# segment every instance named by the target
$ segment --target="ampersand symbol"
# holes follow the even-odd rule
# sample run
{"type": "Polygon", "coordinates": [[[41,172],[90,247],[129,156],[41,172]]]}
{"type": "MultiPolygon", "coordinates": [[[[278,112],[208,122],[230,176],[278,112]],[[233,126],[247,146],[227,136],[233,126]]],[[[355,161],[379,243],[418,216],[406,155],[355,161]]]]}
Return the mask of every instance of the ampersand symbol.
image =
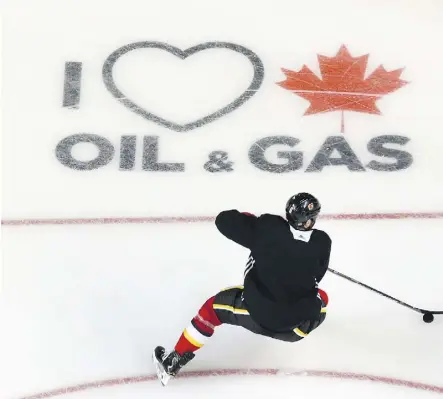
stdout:
{"type": "Polygon", "coordinates": [[[229,172],[233,170],[232,166],[234,162],[228,161],[228,153],[224,151],[214,151],[209,154],[209,161],[205,162],[204,168],[211,173],[225,171],[229,172]]]}

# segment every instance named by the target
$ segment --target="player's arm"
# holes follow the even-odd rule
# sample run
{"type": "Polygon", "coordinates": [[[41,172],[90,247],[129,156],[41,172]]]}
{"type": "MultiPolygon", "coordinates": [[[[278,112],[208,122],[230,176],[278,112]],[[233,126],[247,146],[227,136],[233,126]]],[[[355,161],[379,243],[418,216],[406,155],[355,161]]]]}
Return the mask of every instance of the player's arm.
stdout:
{"type": "Polygon", "coordinates": [[[226,210],[218,214],[215,221],[216,226],[218,229],[224,236],[240,245],[250,249],[252,244],[254,231],[257,223],[258,217],[246,212],[242,213],[237,210],[226,210]]]}
{"type": "Polygon", "coordinates": [[[318,283],[322,280],[328,269],[329,265],[330,258],[331,248],[332,243],[330,237],[324,232],[320,244],[321,250],[321,254],[318,269],[315,276],[317,283],[318,283]]]}

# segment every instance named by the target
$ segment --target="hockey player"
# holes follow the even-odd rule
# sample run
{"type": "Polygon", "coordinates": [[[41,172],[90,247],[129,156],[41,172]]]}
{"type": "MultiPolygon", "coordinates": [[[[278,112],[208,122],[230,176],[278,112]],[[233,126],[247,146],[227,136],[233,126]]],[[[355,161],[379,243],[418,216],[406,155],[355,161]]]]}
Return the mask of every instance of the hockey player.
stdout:
{"type": "Polygon", "coordinates": [[[300,193],[291,197],[286,203],[286,219],[276,215],[266,214],[257,217],[249,213],[241,213],[236,210],[227,210],[218,214],[215,223],[219,231],[229,239],[240,245],[249,249],[250,253],[244,273],[244,285],[223,290],[207,300],[180,337],[173,351],[169,353],[161,346],[154,348],[153,359],[160,379],[164,386],[171,377],[176,375],[182,367],[195,357],[195,352],[202,347],[207,339],[213,335],[215,328],[223,324],[240,326],[254,333],[279,340],[290,342],[296,342],[306,337],[325,320],[328,295],[317,287],[328,269],[331,247],[331,239],[324,231],[313,228],[321,208],[320,202],[312,194],[300,193]]]}

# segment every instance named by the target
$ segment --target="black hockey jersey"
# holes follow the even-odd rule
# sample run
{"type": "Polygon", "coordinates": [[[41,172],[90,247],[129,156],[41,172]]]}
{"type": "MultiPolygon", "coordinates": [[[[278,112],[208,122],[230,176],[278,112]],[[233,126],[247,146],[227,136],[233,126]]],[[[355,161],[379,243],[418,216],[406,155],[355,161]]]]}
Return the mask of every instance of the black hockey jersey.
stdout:
{"type": "Polygon", "coordinates": [[[277,332],[291,330],[306,320],[318,320],[321,308],[321,302],[318,298],[318,284],[324,276],[328,268],[331,248],[331,239],[324,231],[315,229],[304,232],[293,229],[285,219],[279,216],[270,214],[264,214],[258,217],[235,210],[228,210],[220,213],[217,217],[215,223],[220,232],[229,239],[251,250],[245,271],[244,286],[244,300],[251,316],[256,322],[266,328],[277,332]]]}

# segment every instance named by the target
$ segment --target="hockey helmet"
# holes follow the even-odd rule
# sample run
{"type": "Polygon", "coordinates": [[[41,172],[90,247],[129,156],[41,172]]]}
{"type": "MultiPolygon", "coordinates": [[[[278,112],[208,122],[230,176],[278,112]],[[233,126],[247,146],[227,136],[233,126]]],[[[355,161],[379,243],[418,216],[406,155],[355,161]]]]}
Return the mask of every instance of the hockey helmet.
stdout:
{"type": "Polygon", "coordinates": [[[289,224],[296,230],[307,231],[312,229],[316,221],[316,219],[321,209],[321,205],[317,198],[308,193],[299,193],[290,197],[286,204],[286,218],[289,224]]]}

